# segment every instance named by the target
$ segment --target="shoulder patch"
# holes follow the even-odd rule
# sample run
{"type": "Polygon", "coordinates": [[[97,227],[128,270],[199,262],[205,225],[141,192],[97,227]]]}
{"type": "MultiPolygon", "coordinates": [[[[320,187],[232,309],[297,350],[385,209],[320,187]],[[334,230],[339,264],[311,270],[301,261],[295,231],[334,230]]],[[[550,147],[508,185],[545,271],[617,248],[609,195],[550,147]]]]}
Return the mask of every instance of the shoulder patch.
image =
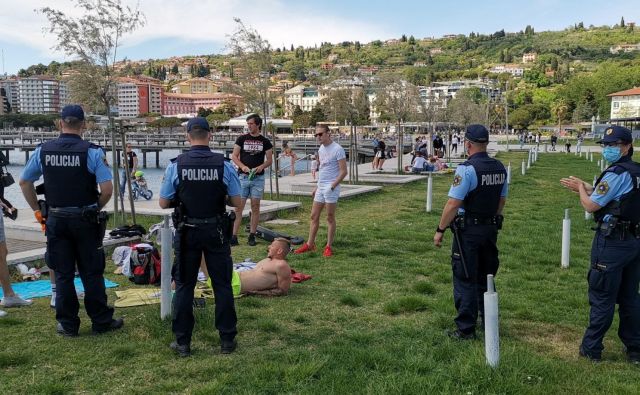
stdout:
{"type": "Polygon", "coordinates": [[[462,177],[461,176],[456,174],[454,177],[453,182],[453,184],[452,184],[454,187],[460,185],[462,181],[462,177]]]}
{"type": "Polygon", "coordinates": [[[601,195],[605,195],[609,190],[609,186],[607,182],[605,181],[601,181],[596,187],[596,194],[601,195]]]}

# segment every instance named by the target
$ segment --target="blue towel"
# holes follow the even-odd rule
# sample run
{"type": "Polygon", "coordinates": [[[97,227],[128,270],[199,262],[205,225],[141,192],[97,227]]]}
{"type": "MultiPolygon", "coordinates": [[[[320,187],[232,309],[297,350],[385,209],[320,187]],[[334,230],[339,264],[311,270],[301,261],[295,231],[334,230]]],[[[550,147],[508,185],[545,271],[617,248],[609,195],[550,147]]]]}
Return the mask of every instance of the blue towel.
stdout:
{"type": "MultiPolygon", "coordinates": [[[[12,287],[15,293],[25,299],[51,296],[50,280],[39,280],[36,281],[12,283],[12,287]]],[[[84,288],[80,278],[76,277],[74,280],[74,284],[77,292],[84,292],[84,288]]],[[[105,279],[105,287],[110,288],[117,287],[118,284],[105,279]]],[[[0,287],[0,299],[3,295],[2,289],[0,287]]]]}

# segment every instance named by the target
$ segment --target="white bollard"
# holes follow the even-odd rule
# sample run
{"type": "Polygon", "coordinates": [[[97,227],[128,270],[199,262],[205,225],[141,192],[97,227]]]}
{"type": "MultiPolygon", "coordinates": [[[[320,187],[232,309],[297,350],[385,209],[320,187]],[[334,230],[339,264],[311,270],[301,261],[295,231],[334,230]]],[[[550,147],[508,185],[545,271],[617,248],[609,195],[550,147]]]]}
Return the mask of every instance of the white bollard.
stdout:
{"type": "Polygon", "coordinates": [[[593,162],[593,152],[590,152],[590,161],[593,162]]]}
{"type": "Polygon", "coordinates": [[[426,212],[431,212],[432,210],[432,191],[433,187],[432,182],[432,177],[431,172],[428,176],[427,185],[427,191],[426,208],[426,212]]]}
{"type": "Polygon", "coordinates": [[[601,172],[605,170],[606,166],[606,161],[603,159],[602,158],[600,168],[601,172]]]}
{"type": "Polygon", "coordinates": [[[510,184],[511,182],[511,162],[509,162],[507,169],[507,184],[510,184]]]}
{"type": "Polygon", "coordinates": [[[529,151],[527,163],[527,169],[530,169],[531,165],[531,162],[532,152],[530,149],[529,151]]]}
{"type": "Polygon", "coordinates": [[[571,221],[569,217],[569,209],[565,209],[565,216],[563,220],[562,229],[562,243],[561,268],[569,268],[570,248],[570,235],[571,221]]]}
{"type": "Polygon", "coordinates": [[[485,351],[487,364],[493,368],[496,368],[499,362],[500,353],[499,340],[499,318],[498,295],[495,291],[495,287],[493,275],[489,274],[487,277],[487,292],[484,293],[484,311],[485,333],[485,351]]]}
{"type": "Polygon", "coordinates": [[[170,216],[165,214],[163,227],[160,234],[161,236],[161,311],[160,315],[161,319],[171,318],[171,272],[173,236],[172,231],[169,225],[170,216]]]}
{"type": "Polygon", "coordinates": [[[598,160],[597,162],[597,166],[600,167],[601,166],[600,162],[601,164],[601,160],[598,160]]]}
{"type": "Polygon", "coordinates": [[[525,175],[526,171],[526,164],[524,160],[522,162],[522,168],[521,172],[523,176],[525,175]]]}
{"type": "Polygon", "coordinates": [[[596,175],[594,175],[593,182],[592,186],[594,187],[592,188],[595,188],[598,176],[596,175]]]}

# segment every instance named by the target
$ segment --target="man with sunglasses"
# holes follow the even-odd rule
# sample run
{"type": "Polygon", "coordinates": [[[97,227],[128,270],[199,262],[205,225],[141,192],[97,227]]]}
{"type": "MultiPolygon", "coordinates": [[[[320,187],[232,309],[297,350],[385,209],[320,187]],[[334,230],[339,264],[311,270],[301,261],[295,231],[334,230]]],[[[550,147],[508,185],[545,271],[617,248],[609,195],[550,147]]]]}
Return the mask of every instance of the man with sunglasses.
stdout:
{"type": "Polygon", "coordinates": [[[603,348],[603,339],[613,320],[616,302],[619,306],[619,336],[625,346],[628,359],[635,364],[640,364],[640,296],[639,292],[640,272],[640,165],[631,160],[633,152],[631,130],[620,126],[610,126],[605,131],[604,138],[598,142],[603,145],[603,159],[611,164],[597,179],[595,186],[590,185],[578,178],[572,176],[561,179],[561,185],[579,194],[581,204],[586,211],[594,213],[594,218],[597,223],[591,254],[591,265],[588,276],[588,287],[589,303],[591,307],[589,325],[586,330],[578,354],[593,361],[600,361],[603,348]]]}
{"type": "Polygon", "coordinates": [[[333,255],[332,246],[336,230],[336,225],[335,214],[337,203],[340,193],[340,184],[347,174],[346,155],[344,149],[337,143],[332,140],[329,127],[326,124],[316,125],[316,131],[315,136],[321,145],[318,152],[319,160],[319,173],[317,185],[312,194],[313,200],[309,238],[301,247],[294,251],[295,254],[300,254],[316,250],[315,240],[319,226],[319,219],[322,211],[326,206],[328,227],[327,234],[327,243],[323,252],[323,257],[330,257],[333,255]]]}

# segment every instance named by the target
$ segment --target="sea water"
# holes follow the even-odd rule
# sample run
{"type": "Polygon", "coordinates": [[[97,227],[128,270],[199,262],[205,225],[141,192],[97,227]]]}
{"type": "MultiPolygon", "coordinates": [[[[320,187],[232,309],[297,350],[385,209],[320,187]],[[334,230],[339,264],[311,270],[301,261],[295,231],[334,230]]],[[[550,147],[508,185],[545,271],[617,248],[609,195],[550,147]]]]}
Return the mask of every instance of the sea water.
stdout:
{"type": "MultiPolygon", "coordinates": [[[[11,164],[6,168],[13,176],[16,182],[5,190],[5,198],[19,209],[27,209],[28,205],[25,200],[18,184],[20,176],[24,168],[25,160],[25,154],[17,149],[10,152],[10,158],[11,164]]],[[[160,188],[165,170],[171,159],[176,157],[182,152],[179,150],[172,150],[168,149],[160,152],[159,161],[160,168],[150,167],[142,169],[142,154],[137,151],[139,168],[144,172],[144,176],[147,181],[149,189],[154,192],[154,198],[158,198],[160,188]]],[[[310,161],[302,159],[296,162],[295,166],[297,174],[309,172],[310,161]]],[[[281,162],[281,166],[286,168],[279,173],[282,175],[288,175],[290,162],[290,158],[282,158],[281,162]]],[[[147,164],[155,164],[155,153],[148,153],[147,158],[147,164]]],[[[110,164],[111,161],[111,152],[107,153],[107,159],[110,164]]],[[[34,184],[38,185],[42,182],[42,178],[34,184]]]]}

